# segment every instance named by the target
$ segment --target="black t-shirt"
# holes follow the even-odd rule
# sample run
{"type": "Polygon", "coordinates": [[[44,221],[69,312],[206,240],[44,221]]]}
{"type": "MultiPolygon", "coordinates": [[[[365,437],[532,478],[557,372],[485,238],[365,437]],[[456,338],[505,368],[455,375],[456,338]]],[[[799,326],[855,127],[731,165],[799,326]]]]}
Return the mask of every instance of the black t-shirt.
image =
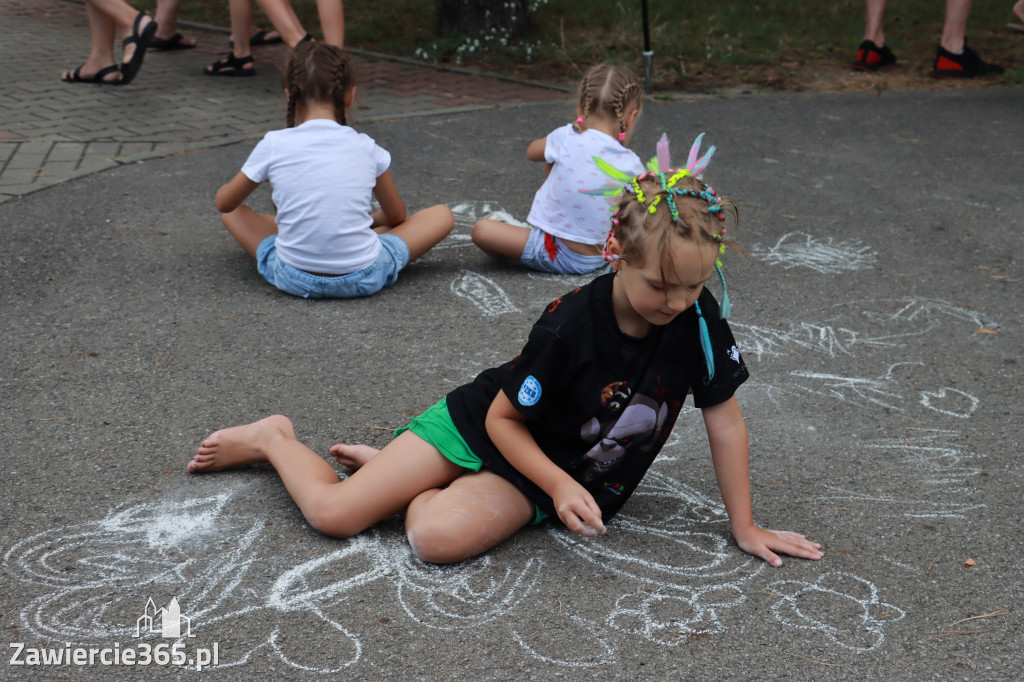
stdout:
{"type": "Polygon", "coordinates": [[[522,353],[510,362],[483,372],[472,382],[449,392],[446,403],[456,428],[486,467],[513,483],[551,517],[557,517],[551,498],[505,460],[485,432],[485,416],[499,388],[526,418],[526,426],[544,453],[590,492],[601,509],[604,521],[610,519],[631,495],[669,435],[688,392],[693,392],[696,408],[712,406],[727,401],[749,376],[727,323],[718,319],[719,309],[714,297],[705,288],[698,300],[707,324],[714,357],[715,376],[710,380],[699,340],[698,317],[693,306],[665,326],[653,326],[643,339],[632,338],[619,330],[612,307],[613,272],[553,301],[533,327],[522,353]]]}

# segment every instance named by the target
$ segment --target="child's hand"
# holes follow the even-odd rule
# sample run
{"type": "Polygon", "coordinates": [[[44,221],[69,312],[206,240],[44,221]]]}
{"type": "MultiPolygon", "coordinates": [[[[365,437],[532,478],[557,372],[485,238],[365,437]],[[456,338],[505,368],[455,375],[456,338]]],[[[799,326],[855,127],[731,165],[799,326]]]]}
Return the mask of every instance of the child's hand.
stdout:
{"type": "Polygon", "coordinates": [[[792,556],[814,560],[820,560],[824,555],[820,548],[820,544],[809,540],[803,535],[793,532],[768,530],[752,525],[747,529],[740,532],[734,531],[734,535],[740,548],[746,552],[763,559],[772,565],[777,567],[782,565],[782,560],[774,551],[792,556]]]}
{"type": "Polygon", "coordinates": [[[573,532],[586,536],[595,536],[599,533],[605,533],[606,529],[601,519],[601,511],[590,493],[576,482],[570,479],[558,488],[552,497],[555,508],[562,522],[573,532]]]}

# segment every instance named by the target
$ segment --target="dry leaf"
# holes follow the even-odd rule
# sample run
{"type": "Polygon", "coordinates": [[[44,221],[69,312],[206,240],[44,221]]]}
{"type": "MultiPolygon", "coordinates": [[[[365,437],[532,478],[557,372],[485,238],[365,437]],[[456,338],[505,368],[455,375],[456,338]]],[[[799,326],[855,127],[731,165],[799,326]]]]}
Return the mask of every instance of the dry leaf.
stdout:
{"type": "Polygon", "coordinates": [[[975,565],[976,561],[972,558],[968,558],[964,563],[965,568],[966,567],[971,567],[975,565]]]}
{"type": "Polygon", "coordinates": [[[995,335],[999,334],[998,330],[995,330],[983,327],[981,327],[975,332],[979,334],[995,335]]]}

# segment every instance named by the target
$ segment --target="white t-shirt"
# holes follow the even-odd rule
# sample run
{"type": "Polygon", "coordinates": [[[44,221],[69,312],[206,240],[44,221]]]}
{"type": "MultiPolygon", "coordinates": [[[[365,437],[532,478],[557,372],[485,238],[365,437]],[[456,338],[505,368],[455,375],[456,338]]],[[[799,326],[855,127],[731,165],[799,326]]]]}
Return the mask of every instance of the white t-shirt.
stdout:
{"type": "Polygon", "coordinates": [[[313,119],[291,128],[269,132],[256,146],[241,170],[253,182],[268,180],[272,184],[278,231],[276,246],[278,255],[283,262],[304,271],[325,274],[345,274],[362,269],[375,261],[381,248],[377,235],[371,228],[372,191],[379,176],[389,169],[391,156],[368,136],[331,120],[313,119]]]}
{"type": "Polygon", "coordinates": [[[587,244],[603,244],[607,236],[611,218],[609,201],[605,197],[582,194],[580,189],[601,189],[611,180],[592,160],[595,156],[630,175],[640,174],[645,167],[638,156],[606,133],[591,129],[576,134],[570,123],[553,131],[546,137],[545,160],[553,165],[547,178],[536,194],[527,220],[529,224],[557,237],[587,244]]]}

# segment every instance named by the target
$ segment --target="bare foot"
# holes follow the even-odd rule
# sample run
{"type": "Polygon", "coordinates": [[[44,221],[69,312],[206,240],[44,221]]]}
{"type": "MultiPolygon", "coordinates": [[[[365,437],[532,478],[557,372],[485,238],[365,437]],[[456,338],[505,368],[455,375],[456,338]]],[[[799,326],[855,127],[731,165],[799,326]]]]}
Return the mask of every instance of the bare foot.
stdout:
{"type": "Polygon", "coordinates": [[[1024,0],[1019,0],[1015,4],[1012,9],[1013,13],[1019,18],[1022,23],[1024,23],[1024,0]]]}
{"type": "Polygon", "coordinates": [[[365,464],[377,454],[379,450],[363,444],[357,444],[353,445],[345,444],[336,444],[330,448],[329,453],[337,459],[339,463],[354,471],[358,469],[365,464]]]}
{"type": "Polygon", "coordinates": [[[263,462],[267,461],[264,446],[270,438],[283,434],[293,435],[291,423],[287,418],[275,415],[250,424],[234,427],[214,432],[202,442],[195,457],[187,465],[187,470],[192,473],[200,473],[216,471],[238,466],[263,462]]]}

